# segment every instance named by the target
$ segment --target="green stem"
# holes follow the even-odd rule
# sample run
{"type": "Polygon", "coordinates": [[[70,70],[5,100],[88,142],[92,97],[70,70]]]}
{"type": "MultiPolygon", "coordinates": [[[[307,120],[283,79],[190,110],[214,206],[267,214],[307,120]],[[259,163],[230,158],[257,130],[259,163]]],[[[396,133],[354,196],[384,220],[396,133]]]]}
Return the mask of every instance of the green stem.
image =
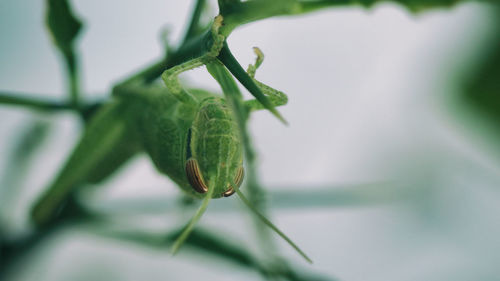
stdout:
{"type": "Polygon", "coordinates": [[[86,103],[81,105],[76,109],[72,103],[56,101],[45,98],[38,98],[33,95],[14,93],[0,92],[0,104],[16,106],[23,107],[35,110],[46,112],[71,111],[79,113],[84,120],[88,120],[97,109],[102,105],[104,101],[99,101],[86,103]]]}
{"type": "Polygon", "coordinates": [[[167,68],[167,59],[162,59],[158,61],[151,64],[147,66],[143,69],[127,78],[123,81],[117,84],[117,86],[139,82],[150,83],[160,76],[163,71],[167,68]]]}
{"type": "Polygon", "coordinates": [[[66,72],[68,84],[68,92],[70,96],[70,101],[71,105],[74,109],[78,111],[80,106],[80,94],[79,85],[80,83],[79,76],[77,56],[72,49],[71,52],[63,53],[64,59],[66,66],[66,72]]]}
{"type": "Polygon", "coordinates": [[[26,107],[39,110],[46,111],[70,110],[74,109],[72,103],[64,103],[56,101],[52,101],[47,99],[43,99],[21,95],[17,93],[12,93],[0,92],[0,104],[4,104],[9,105],[26,107]]]}

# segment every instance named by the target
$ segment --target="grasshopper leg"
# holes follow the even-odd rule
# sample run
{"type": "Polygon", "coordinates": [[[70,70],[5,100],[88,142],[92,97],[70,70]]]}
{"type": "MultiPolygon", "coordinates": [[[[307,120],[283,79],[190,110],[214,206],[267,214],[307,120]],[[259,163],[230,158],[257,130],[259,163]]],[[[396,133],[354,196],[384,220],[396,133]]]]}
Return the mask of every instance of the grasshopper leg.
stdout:
{"type": "MultiPolygon", "coordinates": [[[[258,47],[254,47],[253,49],[256,55],[256,60],[254,65],[250,64],[248,67],[247,72],[257,85],[262,91],[269,99],[274,106],[278,106],[285,105],[288,100],[287,96],[282,92],[271,87],[259,81],[254,78],[256,71],[262,63],[264,58],[264,54],[262,52],[258,47]]],[[[258,101],[254,99],[245,102],[245,106],[251,111],[261,110],[266,108],[258,101]]]]}
{"type": "Polygon", "coordinates": [[[183,88],[178,77],[182,73],[207,64],[215,60],[223,46],[225,38],[223,35],[219,34],[219,28],[221,27],[223,18],[219,14],[215,19],[211,29],[212,39],[212,43],[209,49],[201,56],[190,60],[165,70],[162,75],[162,78],[166,86],[173,95],[179,100],[184,103],[192,104],[196,104],[197,102],[193,95],[183,88]]]}

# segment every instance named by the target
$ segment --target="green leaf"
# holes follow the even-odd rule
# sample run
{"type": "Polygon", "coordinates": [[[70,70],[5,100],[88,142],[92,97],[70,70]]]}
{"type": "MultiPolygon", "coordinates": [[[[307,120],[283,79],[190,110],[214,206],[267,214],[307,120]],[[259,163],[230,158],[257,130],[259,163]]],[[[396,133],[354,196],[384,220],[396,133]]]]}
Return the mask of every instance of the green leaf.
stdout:
{"type": "Polygon", "coordinates": [[[206,5],[206,0],[196,0],[196,1],[192,14],[190,22],[186,31],[183,39],[182,42],[185,43],[190,39],[202,33],[203,32],[203,28],[200,24],[200,20],[203,10],[206,5]]]}
{"type": "MultiPolygon", "coordinates": [[[[492,25],[494,28],[493,37],[489,39],[489,45],[481,54],[477,62],[468,68],[473,70],[468,76],[461,79],[463,90],[461,98],[463,103],[467,105],[467,113],[478,115],[484,118],[486,127],[488,132],[487,136],[493,136],[495,140],[493,142],[498,145],[497,138],[500,138],[500,48],[497,46],[500,46],[500,8],[497,8],[495,17],[492,20],[492,25]]],[[[472,121],[468,120],[475,129],[480,128],[483,124],[477,123],[477,120],[472,121]]],[[[459,112],[462,114],[465,112],[459,112]]],[[[465,115],[469,118],[469,115],[465,115]]]]}
{"type": "Polygon", "coordinates": [[[82,27],[82,22],[74,16],[68,3],[66,0],[47,0],[47,5],[46,24],[52,36],[54,43],[62,53],[67,67],[68,91],[74,108],[79,108],[79,80],[77,74],[77,58],[73,47],[74,41],[82,27]]]}
{"type": "Polygon", "coordinates": [[[73,42],[82,28],[82,22],[73,14],[67,0],[47,0],[46,24],[52,36],[54,42],[59,49],[67,56],[73,54],[73,42]]]}
{"type": "Polygon", "coordinates": [[[6,156],[6,163],[8,163],[3,171],[0,171],[0,220],[16,212],[16,204],[19,195],[26,190],[22,189],[28,177],[26,176],[30,170],[34,168],[32,163],[40,151],[41,147],[49,133],[51,124],[38,116],[25,124],[20,124],[16,137],[12,139],[11,148],[6,156]]]}

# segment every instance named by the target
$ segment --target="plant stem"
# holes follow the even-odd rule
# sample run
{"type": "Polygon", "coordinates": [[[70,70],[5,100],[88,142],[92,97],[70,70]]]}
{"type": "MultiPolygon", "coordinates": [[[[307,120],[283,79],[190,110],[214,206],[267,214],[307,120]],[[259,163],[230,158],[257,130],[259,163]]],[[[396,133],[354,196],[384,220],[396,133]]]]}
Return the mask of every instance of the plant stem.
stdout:
{"type": "Polygon", "coordinates": [[[17,93],[12,93],[0,92],[0,104],[5,104],[9,105],[29,107],[35,109],[45,111],[71,110],[73,109],[73,103],[68,103],[53,101],[46,99],[42,99],[25,95],[21,95],[17,93]]]}
{"type": "Polygon", "coordinates": [[[67,92],[68,90],[71,105],[75,111],[79,111],[80,103],[80,92],[79,87],[80,83],[77,56],[71,46],[71,52],[63,52],[64,59],[66,67],[66,71],[68,87],[67,92]]]}
{"type": "Polygon", "coordinates": [[[45,98],[38,98],[33,95],[14,93],[0,92],[0,104],[10,105],[15,106],[23,107],[44,112],[48,112],[71,111],[78,113],[83,120],[87,121],[93,114],[105,101],[100,101],[90,102],[82,104],[76,109],[73,104],[68,102],[64,102],[56,101],[45,98]]]}

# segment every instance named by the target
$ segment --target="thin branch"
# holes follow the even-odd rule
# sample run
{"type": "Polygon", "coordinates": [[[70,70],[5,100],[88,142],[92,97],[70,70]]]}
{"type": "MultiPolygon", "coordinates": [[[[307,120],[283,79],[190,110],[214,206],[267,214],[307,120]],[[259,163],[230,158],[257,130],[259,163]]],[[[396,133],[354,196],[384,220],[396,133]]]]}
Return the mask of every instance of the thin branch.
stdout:
{"type": "Polygon", "coordinates": [[[0,92],[0,104],[8,105],[13,106],[24,107],[28,109],[41,111],[44,112],[49,112],[72,111],[79,114],[85,121],[89,120],[89,119],[95,112],[106,101],[100,101],[88,102],[81,105],[77,108],[70,102],[64,102],[53,100],[46,98],[39,98],[32,94],[24,94],[8,92],[0,92]]]}
{"type": "Polygon", "coordinates": [[[66,67],[66,73],[68,86],[67,90],[70,96],[70,104],[74,109],[78,109],[80,106],[80,86],[79,69],[78,58],[76,53],[73,49],[72,52],[68,54],[64,54],[65,61],[66,67]]]}
{"type": "MultiPolygon", "coordinates": [[[[422,195],[425,189],[411,188],[411,186],[402,186],[402,184],[387,182],[376,183],[316,186],[290,186],[278,188],[272,188],[283,191],[272,191],[268,192],[269,202],[269,208],[275,211],[291,209],[294,210],[300,209],[309,210],[319,209],[358,208],[380,206],[411,200],[422,195]]],[[[175,197],[159,197],[155,197],[138,199],[137,198],[109,200],[96,200],[89,202],[83,202],[86,208],[93,213],[106,216],[147,215],[160,215],[173,212],[178,209],[179,203],[179,198],[175,197]]],[[[217,200],[211,206],[211,211],[225,213],[234,209],[234,204],[229,200],[217,200]]]]}
{"type": "Polygon", "coordinates": [[[67,102],[63,102],[47,99],[49,98],[42,98],[34,97],[34,95],[30,95],[15,93],[0,92],[0,104],[19,106],[44,111],[51,111],[70,110],[74,109],[72,104],[67,102]]]}
{"type": "Polygon", "coordinates": [[[149,65],[120,82],[115,85],[115,88],[126,84],[133,83],[144,83],[148,84],[157,79],[168,66],[168,58],[164,58],[160,60],[153,63],[149,65]]]}

